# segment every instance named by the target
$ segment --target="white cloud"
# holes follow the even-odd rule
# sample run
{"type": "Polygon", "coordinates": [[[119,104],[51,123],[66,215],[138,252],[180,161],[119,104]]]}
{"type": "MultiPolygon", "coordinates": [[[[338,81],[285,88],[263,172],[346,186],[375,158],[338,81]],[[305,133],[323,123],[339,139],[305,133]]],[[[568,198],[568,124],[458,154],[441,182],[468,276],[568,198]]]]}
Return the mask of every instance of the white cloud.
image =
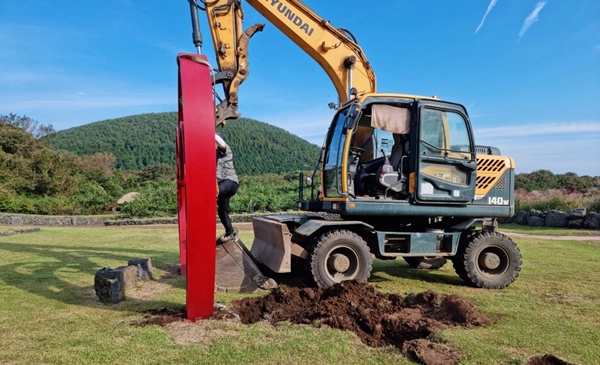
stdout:
{"type": "Polygon", "coordinates": [[[491,0],[490,4],[489,4],[485,14],[484,15],[480,23],[475,32],[475,34],[477,34],[479,30],[480,30],[484,23],[486,18],[492,9],[496,4],[498,0],[491,0]]]}
{"type": "Polygon", "coordinates": [[[561,134],[559,135],[578,133],[591,133],[600,132],[600,121],[595,122],[585,122],[563,123],[541,124],[535,124],[515,126],[498,127],[492,128],[476,129],[476,135],[479,136],[491,137],[520,136],[534,136],[554,134],[561,134]]]}
{"type": "Polygon", "coordinates": [[[492,128],[474,129],[477,145],[488,145],[498,147],[503,155],[514,157],[517,168],[517,173],[524,172],[530,172],[541,169],[546,169],[556,173],[572,172],[582,175],[600,176],[600,159],[595,156],[600,155],[600,146],[598,142],[600,138],[600,121],[592,122],[554,123],[551,124],[526,125],[492,128]]]}
{"type": "Polygon", "coordinates": [[[516,137],[496,140],[484,145],[492,145],[500,148],[502,154],[514,157],[517,173],[534,171],[544,169],[557,173],[573,172],[581,175],[600,176],[600,159],[594,157],[600,154],[600,147],[597,143],[600,134],[590,135],[583,134],[579,135],[572,135],[557,139],[553,138],[516,137]]]}
{"type": "Polygon", "coordinates": [[[523,37],[523,36],[535,22],[539,20],[538,16],[539,12],[543,9],[547,2],[539,2],[534,9],[528,16],[525,20],[519,33],[519,39],[523,37]]]}

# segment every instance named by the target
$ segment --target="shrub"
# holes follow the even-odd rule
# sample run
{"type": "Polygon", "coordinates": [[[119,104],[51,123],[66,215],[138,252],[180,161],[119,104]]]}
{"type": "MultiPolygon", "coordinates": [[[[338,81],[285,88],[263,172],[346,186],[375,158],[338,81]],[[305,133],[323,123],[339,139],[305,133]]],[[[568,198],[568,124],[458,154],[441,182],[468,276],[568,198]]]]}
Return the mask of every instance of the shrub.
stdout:
{"type": "Polygon", "coordinates": [[[76,203],[77,203],[78,208],[76,214],[92,214],[109,210],[109,206],[112,201],[112,197],[108,195],[104,188],[99,183],[92,181],[90,181],[83,184],[83,185],[80,189],[80,193],[74,197],[76,203]]]}
{"type": "Polygon", "coordinates": [[[11,194],[7,193],[0,193],[0,211],[8,213],[17,213],[32,214],[36,213],[35,207],[31,200],[24,196],[11,194]]]}
{"type": "Polygon", "coordinates": [[[589,211],[600,211],[600,192],[596,189],[586,193],[569,192],[567,189],[553,189],[542,192],[540,191],[534,191],[528,192],[523,189],[517,189],[515,192],[515,211],[527,211],[534,209],[543,211],[546,210],[554,209],[566,212],[573,209],[582,207],[589,211]]]}
{"type": "Polygon", "coordinates": [[[167,216],[172,216],[177,214],[177,190],[175,181],[162,181],[160,182],[152,182],[148,184],[132,202],[124,203],[121,207],[121,213],[128,217],[137,217],[141,218],[167,216]]]}

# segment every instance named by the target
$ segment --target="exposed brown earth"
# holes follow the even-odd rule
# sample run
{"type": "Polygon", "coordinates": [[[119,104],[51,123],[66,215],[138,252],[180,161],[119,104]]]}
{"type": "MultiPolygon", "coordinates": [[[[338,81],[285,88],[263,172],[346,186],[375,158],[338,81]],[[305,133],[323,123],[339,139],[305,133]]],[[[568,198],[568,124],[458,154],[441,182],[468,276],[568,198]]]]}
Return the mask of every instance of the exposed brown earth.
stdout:
{"type": "MultiPolygon", "coordinates": [[[[440,329],[451,327],[469,328],[488,325],[491,321],[485,316],[477,312],[471,302],[459,296],[440,294],[430,290],[421,293],[404,296],[379,292],[375,286],[355,281],[345,281],[328,289],[281,286],[263,297],[244,298],[233,302],[229,309],[215,309],[211,320],[235,320],[245,324],[260,322],[268,322],[274,325],[278,322],[289,322],[294,324],[321,327],[325,326],[336,329],[351,331],[364,343],[373,347],[394,346],[410,359],[428,365],[440,365],[457,364],[461,359],[460,351],[451,346],[430,341],[428,336],[440,329]]],[[[163,309],[147,311],[143,319],[132,324],[142,326],[153,324],[164,326],[173,322],[182,322],[186,317],[185,308],[163,309]]],[[[532,358],[525,365],[572,365],[552,355],[545,355],[532,358]]],[[[186,339],[187,343],[193,343],[194,339],[186,339]]]]}
{"type": "Polygon", "coordinates": [[[317,326],[326,326],[337,329],[352,331],[366,344],[374,347],[395,346],[408,356],[427,364],[456,364],[461,358],[457,349],[428,341],[427,337],[439,329],[458,326],[467,328],[489,324],[489,318],[475,311],[472,303],[456,295],[443,295],[430,291],[404,297],[396,294],[385,294],[380,292],[372,285],[355,281],[346,281],[327,289],[311,288],[281,287],[274,290],[267,296],[258,298],[244,298],[233,303],[230,310],[239,315],[241,321],[248,324],[263,321],[274,323],[281,321],[317,326]]]}
{"type": "Polygon", "coordinates": [[[553,355],[547,354],[546,355],[542,355],[534,357],[528,360],[528,362],[524,365],[576,365],[563,360],[553,355]]]}

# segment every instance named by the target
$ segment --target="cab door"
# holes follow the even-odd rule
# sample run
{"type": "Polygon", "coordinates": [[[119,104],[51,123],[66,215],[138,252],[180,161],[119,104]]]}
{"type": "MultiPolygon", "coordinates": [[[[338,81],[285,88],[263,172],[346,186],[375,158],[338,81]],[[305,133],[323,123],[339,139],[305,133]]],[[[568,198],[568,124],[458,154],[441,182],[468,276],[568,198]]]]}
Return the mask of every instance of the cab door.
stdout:
{"type": "Polygon", "coordinates": [[[472,202],[474,198],[476,179],[476,164],[474,142],[466,110],[461,106],[453,104],[421,101],[418,105],[418,131],[415,142],[417,147],[415,176],[414,181],[415,201],[422,203],[468,204],[472,202]]]}
{"type": "Polygon", "coordinates": [[[345,150],[347,143],[348,132],[352,129],[353,122],[357,114],[357,107],[354,105],[350,105],[336,114],[329,129],[324,146],[322,176],[323,193],[326,200],[333,197],[333,200],[339,200],[345,192],[344,187],[344,181],[347,177],[347,158],[348,154],[345,150]]]}

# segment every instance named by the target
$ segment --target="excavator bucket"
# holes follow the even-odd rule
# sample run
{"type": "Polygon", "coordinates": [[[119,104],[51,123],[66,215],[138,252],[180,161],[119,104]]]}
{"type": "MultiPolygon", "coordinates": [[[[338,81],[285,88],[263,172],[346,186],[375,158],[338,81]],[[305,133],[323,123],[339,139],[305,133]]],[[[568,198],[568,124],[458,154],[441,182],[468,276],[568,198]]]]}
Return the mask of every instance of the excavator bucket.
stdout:
{"type": "Polygon", "coordinates": [[[254,259],[240,238],[217,245],[216,250],[216,273],[215,292],[233,292],[250,293],[276,288],[277,284],[274,280],[263,275],[254,259]]]}
{"type": "Polygon", "coordinates": [[[275,272],[280,273],[287,273],[291,272],[291,233],[286,225],[278,221],[268,218],[254,217],[252,223],[255,236],[251,251],[252,256],[275,272]]]}

